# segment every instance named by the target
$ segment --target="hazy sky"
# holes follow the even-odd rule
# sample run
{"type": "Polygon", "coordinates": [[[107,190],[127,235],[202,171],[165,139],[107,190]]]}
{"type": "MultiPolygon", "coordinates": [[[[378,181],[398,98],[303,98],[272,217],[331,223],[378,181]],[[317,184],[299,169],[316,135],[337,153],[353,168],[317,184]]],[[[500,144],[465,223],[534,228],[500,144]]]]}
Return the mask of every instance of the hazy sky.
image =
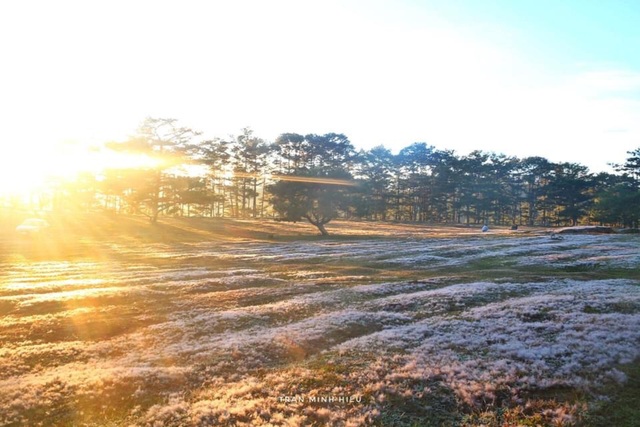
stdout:
{"type": "Polygon", "coordinates": [[[33,1],[25,0],[0,2],[0,153],[31,152],[68,140],[94,143],[121,138],[132,132],[146,116],[175,118],[211,137],[226,136],[250,125],[257,135],[269,140],[284,132],[314,133],[337,132],[346,134],[357,147],[368,148],[382,144],[396,151],[418,140],[465,155],[474,148],[519,156],[540,155],[555,161],[579,161],[596,171],[606,169],[606,162],[623,162],[627,152],[640,146],[640,0],[576,0],[302,1],[263,0],[259,1],[33,1]]]}

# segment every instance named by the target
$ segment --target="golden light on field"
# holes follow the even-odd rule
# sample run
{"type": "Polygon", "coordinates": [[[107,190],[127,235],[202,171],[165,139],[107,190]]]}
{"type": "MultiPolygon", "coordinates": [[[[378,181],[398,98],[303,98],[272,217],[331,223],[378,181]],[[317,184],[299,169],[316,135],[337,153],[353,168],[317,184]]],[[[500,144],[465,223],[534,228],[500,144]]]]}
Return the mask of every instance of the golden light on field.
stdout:
{"type": "Polygon", "coordinates": [[[0,195],[22,196],[26,197],[35,192],[43,190],[58,182],[67,183],[75,181],[79,174],[86,173],[98,175],[104,170],[113,169],[152,168],[160,165],[161,160],[152,157],[141,153],[129,153],[116,151],[103,147],[89,147],[76,144],[69,144],[47,149],[5,149],[0,152],[0,195]]]}

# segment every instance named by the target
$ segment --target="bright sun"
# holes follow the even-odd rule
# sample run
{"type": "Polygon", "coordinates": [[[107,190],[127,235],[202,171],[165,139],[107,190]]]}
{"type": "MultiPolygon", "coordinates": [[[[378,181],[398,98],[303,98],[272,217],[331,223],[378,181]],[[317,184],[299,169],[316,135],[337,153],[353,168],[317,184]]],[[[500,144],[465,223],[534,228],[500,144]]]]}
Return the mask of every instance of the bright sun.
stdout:
{"type": "Polygon", "coordinates": [[[97,174],[106,169],[115,168],[121,169],[130,168],[153,167],[159,164],[157,160],[146,155],[120,152],[113,151],[104,147],[87,147],[76,144],[58,145],[52,149],[37,149],[33,147],[20,149],[5,149],[0,152],[0,195],[26,196],[45,189],[55,182],[73,182],[79,174],[85,172],[97,174]]]}

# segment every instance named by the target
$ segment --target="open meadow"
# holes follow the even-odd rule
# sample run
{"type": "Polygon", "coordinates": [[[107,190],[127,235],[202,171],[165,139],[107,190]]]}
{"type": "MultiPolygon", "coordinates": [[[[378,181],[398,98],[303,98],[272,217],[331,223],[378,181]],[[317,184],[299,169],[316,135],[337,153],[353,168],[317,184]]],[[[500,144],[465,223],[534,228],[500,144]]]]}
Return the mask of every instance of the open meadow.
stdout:
{"type": "Polygon", "coordinates": [[[640,335],[640,236],[631,234],[565,235],[556,240],[544,229],[495,230],[358,222],[332,222],[327,227],[333,236],[321,239],[308,224],[206,219],[163,219],[155,227],[135,217],[98,217],[93,220],[54,220],[48,236],[19,239],[11,233],[14,223],[6,224],[0,242],[0,426],[240,426],[377,425],[392,426],[639,425],[640,335]]]}

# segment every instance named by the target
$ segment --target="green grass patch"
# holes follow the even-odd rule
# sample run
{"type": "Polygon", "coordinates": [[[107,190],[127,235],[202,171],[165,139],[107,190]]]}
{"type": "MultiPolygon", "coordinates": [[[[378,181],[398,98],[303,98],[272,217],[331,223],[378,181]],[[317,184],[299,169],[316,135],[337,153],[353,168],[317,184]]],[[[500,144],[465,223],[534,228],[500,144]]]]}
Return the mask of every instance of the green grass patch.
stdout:
{"type": "Polygon", "coordinates": [[[627,375],[627,381],[622,385],[610,385],[603,391],[608,399],[592,405],[585,418],[585,427],[615,426],[618,427],[640,427],[640,359],[636,359],[633,363],[618,368],[627,375]]]}
{"type": "Polygon", "coordinates": [[[439,427],[458,426],[462,417],[454,393],[446,387],[434,381],[414,381],[404,384],[404,388],[413,392],[409,397],[392,393],[386,393],[380,416],[373,425],[380,426],[407,427],[439,427]]]}

